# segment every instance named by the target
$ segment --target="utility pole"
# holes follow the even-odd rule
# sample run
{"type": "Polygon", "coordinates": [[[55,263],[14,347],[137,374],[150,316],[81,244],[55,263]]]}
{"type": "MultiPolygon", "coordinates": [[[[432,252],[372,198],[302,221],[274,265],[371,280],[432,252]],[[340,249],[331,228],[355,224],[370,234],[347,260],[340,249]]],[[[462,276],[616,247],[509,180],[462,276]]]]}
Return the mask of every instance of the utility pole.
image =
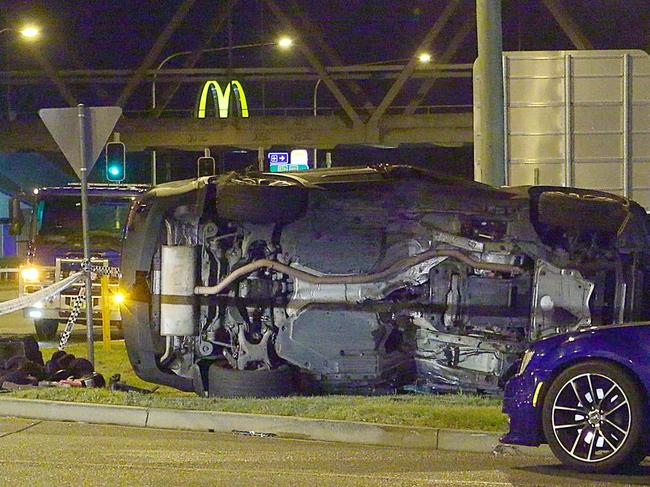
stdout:
{"type": "Polygon", "coordinates": [[[476,0],[478,55],[476,66],[479,79],[479,85],[477,93],[480,112],[478,160],[476,160],[474,169],[475,179],[481,182],[495,186],[505,185],[504,121],[503,71],[502,54],[501,0],[476,0]]]}

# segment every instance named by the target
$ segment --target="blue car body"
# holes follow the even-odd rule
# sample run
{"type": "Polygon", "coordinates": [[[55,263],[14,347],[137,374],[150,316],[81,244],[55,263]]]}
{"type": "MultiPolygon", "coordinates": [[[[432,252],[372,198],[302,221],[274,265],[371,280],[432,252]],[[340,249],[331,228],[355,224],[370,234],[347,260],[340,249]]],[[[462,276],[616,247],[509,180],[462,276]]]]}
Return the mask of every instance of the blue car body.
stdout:
{"type": "Polygon", "coordinates": [[[542,411],[544,396],[554,377],[570,366],[586,360],[597,359],[614,363],[625,369],[638,384],[645,395],[644,401],[646,410],[650,409],[650,404],[647,399],[650,388],[650,322],[625,324],[587,328],[579,331],[558,335],[534,343],[528,348],[535,353],[524,371],[511,378],[506,385],[504,393],[503,411],[509,416],[510,432],[500,439],[503,443],[516,445],[537,446],[546,442],[542,427],[542,411]]]}

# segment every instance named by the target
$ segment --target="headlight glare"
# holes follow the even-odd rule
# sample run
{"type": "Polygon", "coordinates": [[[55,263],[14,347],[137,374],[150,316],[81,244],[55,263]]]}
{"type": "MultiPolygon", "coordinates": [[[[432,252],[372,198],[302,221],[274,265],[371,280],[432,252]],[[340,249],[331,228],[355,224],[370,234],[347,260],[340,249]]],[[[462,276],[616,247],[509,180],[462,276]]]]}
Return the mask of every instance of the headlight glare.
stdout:
{"type": "Polygon", "coordinates": [[[25,281],[34,282],[39,280],[39,271],[37,268],[33,267],[27,267],[22,269],[21,274],[22,277],[25,281]]]}

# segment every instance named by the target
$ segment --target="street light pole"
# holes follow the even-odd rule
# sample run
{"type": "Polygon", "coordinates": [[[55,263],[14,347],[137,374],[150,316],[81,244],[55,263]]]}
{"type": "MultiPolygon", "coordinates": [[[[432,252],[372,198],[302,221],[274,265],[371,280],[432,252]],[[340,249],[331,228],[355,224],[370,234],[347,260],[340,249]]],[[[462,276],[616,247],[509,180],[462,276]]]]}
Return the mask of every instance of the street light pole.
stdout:
{"type": "MultiPolygon", "coordinates": [[[[318,88],[323,79],[319,78],[316,83],[313,90],[312,102],[312,106],[313,116],[316,117],[317,115],[317,104],[318,88]]],[[[407,61],[411,58],[402,58],[400,59],[395,59],[371,62],[367,63],[358,64],[357,66],[364,66],[379,65],[393,62],[402,61],[407,61]]],[[[425,52],[423,52],[418,55],[418,61],[422,64],[428,64],[431,60],[431,55],[425,52]]],[[[317,148],[313,148],[313,164],[314,168],[317,168],[317,148]]]]}
{"type": "MultiPolygon", "coordinates": [[[[166,64],[174,58],[192,54],[197,51],[182,51],[171,54],[161,61],[154,71],[151,96],[153,110],[157,107],[156,91],[156,84],[158,73],[163,67],[166,64]]],[[[226,51],[236,49],[241,49],[276,45],[276,42],[268,42],[266,43],[249,44],[212,48],[208,48],[199,50],[200,53],[226,51]]]]}

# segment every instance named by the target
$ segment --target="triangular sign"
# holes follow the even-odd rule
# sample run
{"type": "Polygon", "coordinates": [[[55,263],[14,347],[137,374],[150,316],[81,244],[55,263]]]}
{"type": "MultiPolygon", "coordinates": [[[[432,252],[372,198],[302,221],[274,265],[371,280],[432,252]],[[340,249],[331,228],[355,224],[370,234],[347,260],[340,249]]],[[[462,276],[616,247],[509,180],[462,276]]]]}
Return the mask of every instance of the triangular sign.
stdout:
{"type": "Polygon", "coordinates": [[[39,115],[50,133],[79,178],[81,178],[82,157],[80,151],[80,139],[81,135],[79,114],[81,109],[85,112],[86,150],[86,160],[87,174],[91,171],[99,155],[104,147],[122,112],[121,107],[83,107],[44,109],[39,110],[39,115]]]}

